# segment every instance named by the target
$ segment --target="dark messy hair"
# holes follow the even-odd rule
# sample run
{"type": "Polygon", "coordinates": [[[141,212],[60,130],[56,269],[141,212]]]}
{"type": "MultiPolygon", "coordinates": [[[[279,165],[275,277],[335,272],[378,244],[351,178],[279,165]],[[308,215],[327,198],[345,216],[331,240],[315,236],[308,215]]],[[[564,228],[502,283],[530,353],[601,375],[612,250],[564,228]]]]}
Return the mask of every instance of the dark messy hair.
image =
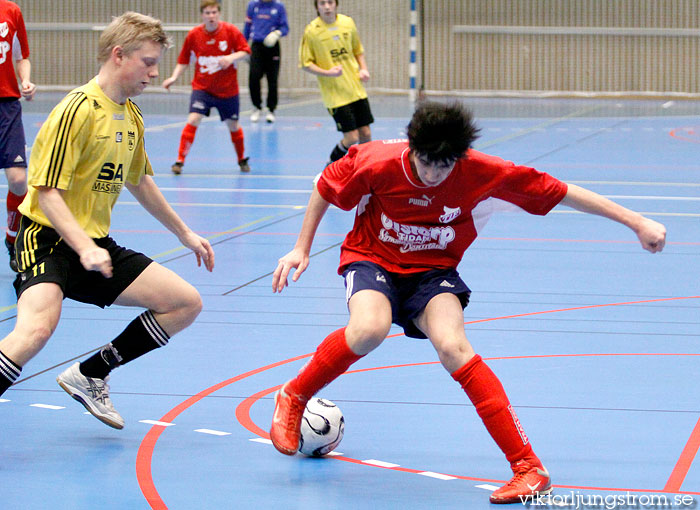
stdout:
{"type": "Polygon", "coordinates": [[[464,156],[467,151],[478,137],[479,129],[475,123],[471,112],[460,102],[441,103],[433,101],[424,101],[419,103],[407,127],[407,133],[410,149],[421,156],[426,162],[447,164],[452,163],[464,156]]]}

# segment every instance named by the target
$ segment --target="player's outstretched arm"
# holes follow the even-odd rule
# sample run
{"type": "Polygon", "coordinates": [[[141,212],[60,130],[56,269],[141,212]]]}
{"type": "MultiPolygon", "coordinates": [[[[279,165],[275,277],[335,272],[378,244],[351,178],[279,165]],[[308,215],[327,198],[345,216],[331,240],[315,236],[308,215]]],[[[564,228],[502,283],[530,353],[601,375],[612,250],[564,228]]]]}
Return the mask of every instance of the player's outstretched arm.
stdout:
{"type": "Polygon", "coordinates": [[[568,191],[561,203],[580,211],[598,215],[614,220],[627,226],[636,233],[643,248],[653,253],[662,251],[665,245],[666,237],[666,229],[664,225],[641,215],[593,192],[572,184],[568,184],[568,191]]]}
{"type": "Polygon", "coordinates": [[[209,241],[193,232],[182,220],[167,202],[150,175],[144,175],[137,186],[127,182],[126,186],[143,207],[163,225],[177,236],[181,243],[195,253],[198,267],[203,261],[207,270],[211,272],[214,267],[214,252],[209,241]]]}
{"type": "Polygon", "coordinates": [[[288,284],[288,276],[291,270],[295,269],[292,279],[295,283],[308,266],[309,262],[309,254],[317,228],[326,212],[330,204],[323,198],[314,186],[312,194],[309,201],[301,229],[294,249],[278,260],[278,265],[273,274],[272,288],[273,292],[281,292],[288,284]]]}

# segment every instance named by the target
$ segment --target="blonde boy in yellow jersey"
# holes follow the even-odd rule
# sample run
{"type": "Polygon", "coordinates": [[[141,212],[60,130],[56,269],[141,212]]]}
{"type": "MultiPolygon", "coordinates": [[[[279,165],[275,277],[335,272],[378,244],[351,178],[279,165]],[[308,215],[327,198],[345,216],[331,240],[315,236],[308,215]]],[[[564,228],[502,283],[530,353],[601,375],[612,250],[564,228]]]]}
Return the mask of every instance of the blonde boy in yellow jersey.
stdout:
{"type": "Polygon", "coordinates": [[[174,273],[142,254],[119,246],[109,235],[111,211],[124,185],[147,211],[177,236],[181,243],[195,253],[198,266],[202,261],[210,272],[214,267],[214,254],[209,242],[192,231],[168,204],[151,177],[153,172],[144,148],[141,110],[128,98],[140,94],[150,82],[158,77],[158,63],[170,43],[159,20],[131,12],[114,19],[101,35],[98,46],[98,59],[101,65],[97,77],[84,86],[74,90],[56,107],[42,127],[34,144],[28,171],[29,193],[20,208],[23,215],[16,243],[16,255],[20,271],[14,283],[18,295],[16,324],[13,331],[0,342],[0,396],[16,381],[24,365],[42,349],[57,326],[64,297],[104,307],[113,304],[146,308],[121,334],[82,363],[75,363],[57,377],[57,383],[103,423],[118,429],[124,428],[124,421],[112,404],[107,383],[111,370],[167,343],[171,336],[190,325],[201,311],[201,297],[195,288],[174,273]]]}
{"type": "Polygon", "coordinates": [[[337,129],[343,133],[343,138],[334,148],[330,156],[330,162],[336,161],[345,155],[351,145],[371,141],[370,124],[374,121],[363,83],[368,81],[370,77],[364,55],[364,51],[354,21],[350,17],[338,13],[338,0],[313,0],[319,16],[306,26],[299,52],[299,65],[305,71],[317,76],[324,104],[336,122],[337,129]]]}

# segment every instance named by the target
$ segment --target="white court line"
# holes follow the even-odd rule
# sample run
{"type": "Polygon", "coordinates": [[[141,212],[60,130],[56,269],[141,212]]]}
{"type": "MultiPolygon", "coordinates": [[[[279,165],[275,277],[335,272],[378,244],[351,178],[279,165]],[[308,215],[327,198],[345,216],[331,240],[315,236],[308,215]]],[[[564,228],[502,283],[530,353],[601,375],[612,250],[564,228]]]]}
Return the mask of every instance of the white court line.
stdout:
{"type": "Polygon", "coordinates": [[[439,473],[429,471],[426,471],[417,473],[419,475],[444,480],[453,480],[458,478],[451,476],[439,473]]]}
{"type": "Polygon", "coordinates": [[[362,462],[366,464],[382,467],[389,468],[393,468],[398,467],[401,465],[373,459],[369,459],[367,460],[363,460],[362,462]]]}
{"type": "Polygon", "coordinates": [[[11,401],[7,399],[4,399],[0,398],[0,403],[9,402],[11,401]]]}
{"type": "Polygon", "coordinates": [[[224,436],[231,435],[231,433],[209,429],[195,429],[194,432],[218,436],[224,436]]]}
{"type": "Polygon", "coordinates": [[[475,487],[491,491],[494,491],[500,487],[488,484],[478,484],[480,485],[475,485],[475,487]]]}
{"type": "Polygon", "coordinates": [[[254,442],[256,442],[264,444],[272,445],[272,441],[268,439],[261,438],[257,437],[259,438],[253,438],[249,439],[249,441],[254,442]]]}
{"type": "Polygon", "coordinates": [[[46,409],[55,410],[65,409],[65,407],[63,406],[59,406],[44,404],[36,403],[34,404],[30,404],[30,407],[34,407],[46,409]]]}
{"type": "Polygon", "coordinates": [[[154,420],[139,420],[140,423],[148,424],[153,425],[167,427],[168,427],[176,425],[174,423],[158,421],[154,420]]]}
{"type": "Polygon", "coordinates": [[[667,196],[650,196],[622,195],[602,195],[607,198],[612,199],[618,199],[641,200],[649,200],[672,201],[700,201],[700,197],[689,197],[667,196]]]}

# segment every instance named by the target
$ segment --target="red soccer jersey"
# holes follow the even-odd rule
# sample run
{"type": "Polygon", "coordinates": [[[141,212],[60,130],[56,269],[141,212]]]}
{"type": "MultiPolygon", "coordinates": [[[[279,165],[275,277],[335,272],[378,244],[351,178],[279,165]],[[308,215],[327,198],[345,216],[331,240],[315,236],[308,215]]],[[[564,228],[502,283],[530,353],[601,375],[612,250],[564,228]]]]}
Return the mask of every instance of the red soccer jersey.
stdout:
{"type": "Polygon", "coordinates": [[[225,98],[236,96],[239,92],[236,67],[235,63],[226,69],[219,67],[218,58],[239,51],[244,51],[252,53],[243,35],[233,24],[226,22],[219,22],[218,28],[213,32],[208,32],[202,24],[192,29],[187,35],[177,61],[180,64],[188,65],[193,62],[195,63],[195,72],[191,87],[196,90],[202,90],[216,97],[225,98]]]}
{"type": "Polygon", "coordinates": [[[12,2],[4,0],[0,0],[0,97],[21,97],[15,72],[15,61],[29,58],[29,49],[25,25],[20,8],[12,2]]]}
{"type": "Polygon", "coordinates": [[[345,239],[341,249],[339,274],[352,262],[363,260],[374,262],[391,272],[407,274],[441,268],[456,268],[466,250],[472,243],[492,212],[501,204],[512,204],[532,214],[544,215],[562,200],[567,191],[567,185],[545,173],[472,150],[468,150],[468,158],[460,159],[446,180],[436,187],[425,186],[412,173],[408,157],[410,151],[406,140],[378,141],[351,147],[346,156],[327,167],[318,179],[317,189],[325,200],[347,211],[357,206],[354,226],[345,239]]]}

